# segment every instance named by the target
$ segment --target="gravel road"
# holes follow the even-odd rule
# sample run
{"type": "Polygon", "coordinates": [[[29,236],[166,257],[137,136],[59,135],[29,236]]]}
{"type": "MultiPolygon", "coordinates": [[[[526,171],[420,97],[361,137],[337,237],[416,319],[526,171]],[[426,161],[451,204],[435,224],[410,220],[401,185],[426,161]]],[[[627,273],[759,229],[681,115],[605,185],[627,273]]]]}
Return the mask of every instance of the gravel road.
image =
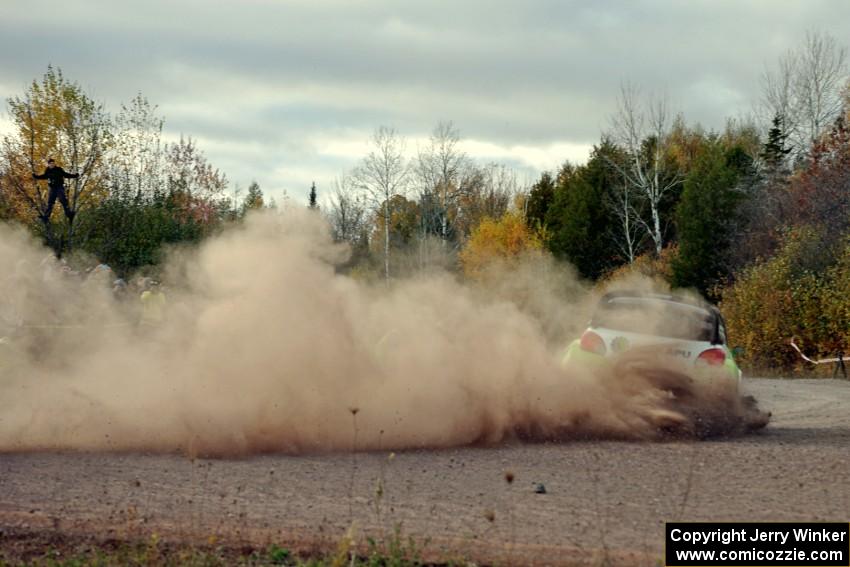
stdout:
{"type": "Polygon", "coordinates": [[[436,451],[298,456],[265,455],[235,460],[194,460],[172,455],[52,453],[0,454],[0,548],[5,534],[53,531],[109,538],[145,537],[154,532],[166,538],[203,542],[213,535],[220,541],[260,545],[273,541],[298,549],[334,546],[353,523],[359,534],[387,535],[398,525],[404,535],[417,537],[426,557],[452,557],[504,564],[612,563],[652,565],[662,554],[664,521],[850,521],[850,381],[750,379],[745,386],[774,417],[764,431],[732,439],[659,443],[581,442],[558,444],[512,444],[507,446],[436,451]],[[534,491],[542,483],[545,495],[534,491]],[[384,494],[375,498],[379,483],[384,494]]]}

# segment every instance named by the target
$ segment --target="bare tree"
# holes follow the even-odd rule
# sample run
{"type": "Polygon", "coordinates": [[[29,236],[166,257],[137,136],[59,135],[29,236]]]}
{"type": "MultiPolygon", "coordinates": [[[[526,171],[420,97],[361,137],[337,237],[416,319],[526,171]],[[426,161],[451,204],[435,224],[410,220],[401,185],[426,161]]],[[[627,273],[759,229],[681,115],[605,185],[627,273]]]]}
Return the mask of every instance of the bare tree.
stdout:
{"type": "Polygon", "coordinates": [[[115,130],[114,143],[107,158],[113,187],[129,190],[137,196],[149,197],[164,187],[163,170],[163,145],[161,139],[164,119],[156,114],[157,108],[139,93],[131,101],[128,105],[122,105],[121,110],[115,118],[115,130]]]}
{"type": "Polygon", "coordinates": [[[397,195],[403,195],[407,189],[410,167],[404,155],[406,141],[393,129],[382,125],[372,135],[372,149],[359,166],[352,172],[352,180],[356,187],[364,191],[369,197],[376,212],[383,216],[384,234],[384,258],[386,283],[389,284],[390,272],[390,248],[391,198],[397,195]]]}
{"type": "Polygon", "coordinates": [[[828,34],[811,31],[806,34],[803,45],[795,50],[789,50],[777,63],[775,68],[766,70],[762,78],[762,109],[766,125],[777,116],[781,117],[789,135],[789,139],[796,158],[807,157],[813,145],[832,125],[842,110],[842,89],[847,79],[847,49],[828,34]]]}
{"type": "Polygon", "coordinates": [[[515,171],[502,164],[491,163],[484,166],[470,166],[464,173],[460,180],[460,194],[455,224],[460,235],[464,237],[468,236],[481,221],[486,217],[497,219],[507,211],[512,201],[520,191],[515,171]]]}
{"type": "Polygon", "coordinates": [[[651,96],[640,102],[638,89],[629,85],[622,85],[618,111],[612,119],[611,138],[622,146],[628,154],[628,158],[623,164],[611,159],[610,164],[621,173],[633,196],[638,196],[644,201],[650,217],[648,221],[642,217],[634,218],[646,230],[653,242],[656,254],[660,254],[664,245],[661,212],[661,203],[666,194],[682,182],[682,176],[675,163],[668,157],[667,146],[672,122],[666,99],[651,96]]]}
{"type": "Polygon", "coordinates": [[[468,165],[468,157],[459,147],[460,135],[452,122],[440,122],[435,128],[430,137],[429,144],[425,149],[419,151],[414,166],[414,171],[420,194],[420,201],[423,205],[422,218],[423,237],[432,234],[436,234],[445,242],[450,238],[452,209],[456,208],[461,193],[460,180],[468,165]]]}
{"type": "Polygon", "coordinates": [[[761,121],[765,124],[777,117],[783,122],[787,130],[789,121],[797,116],[793,108],[792,95],[792,82],[798,66],[796,53],[789,52],[780,59],[773,70],[765,70],[762,76],[762,94],[761,107],[757,113],[761,116],[761,121]]]}
{"type": "Polygon", "coordinates": [[[646,233],[641,223],[641,216],[637,206],[639,202],[639,197],[635,195],[635,188],[625,181],[614,187],[612,193],[608,198],[610,199],[609,206],[613,212],[616,219],[615,228],[611,236],[616,247],[627,260],[629,264],[633,263],[637,256],[646,237],[646,233]]]}
{"type": "Polygon", "coordinates": [[[352,189],[351,178],[344,177],[335,181],[335,186],[330,198],[330,206],[326,215],[331,228],[332,237],[337,242],[346,242],[353,245],[361,236],[365,229],[366,219],[366,206],[362,197],[357,195],[352,189]]]}

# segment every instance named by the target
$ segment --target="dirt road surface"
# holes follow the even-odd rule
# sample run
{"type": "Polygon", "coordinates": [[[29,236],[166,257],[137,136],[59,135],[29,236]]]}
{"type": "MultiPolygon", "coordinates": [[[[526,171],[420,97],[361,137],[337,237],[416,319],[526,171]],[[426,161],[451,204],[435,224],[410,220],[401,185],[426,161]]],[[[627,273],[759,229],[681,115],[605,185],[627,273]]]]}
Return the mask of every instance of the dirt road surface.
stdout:
{"type": "Polygon", "coordinates": [[[273,541],[297,549],[333,548],[353,523],[358,534],[387,535],[398,525],[405,536],[417,537],[425,557],[452,557],[501,564],[562,564],[587,563],[654,564],[662,554],[664,521],[850,521],[850,382],[829,380],[752,380],[745,386],[774,417],[765,431],[733,439],[659,443],[579,442],[564,444],[514,444],[499,447],[389,453],[288,456],[269,455],[233,460],[190,460],[181,456],[125,454],[0,454],[0,540],[30,530],[113,538],[142,538],[156,532],[164,538],[203,542],[216,535],[217,541],[262,545],[273,541]],[[538,484],[545,486],[546,494],[535,493],[538,484]],[[506,482],[506,471],[513,473],[513,483],[506,482]]]}

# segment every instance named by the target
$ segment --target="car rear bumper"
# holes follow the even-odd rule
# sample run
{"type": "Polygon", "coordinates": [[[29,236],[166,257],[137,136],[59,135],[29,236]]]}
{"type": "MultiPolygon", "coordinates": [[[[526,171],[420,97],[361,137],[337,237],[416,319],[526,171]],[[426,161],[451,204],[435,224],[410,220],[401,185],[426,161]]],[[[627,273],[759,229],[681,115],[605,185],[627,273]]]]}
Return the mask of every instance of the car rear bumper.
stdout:
{"type": "MultiPolygon", "coordinates": [[[[719,385],[726,384],[733,384],[737,390],[741,379],[741,373],[733,359],[728,358],[723,365],[718,366],[696,365],[682,366],[682,371],[696,380],[703,382],[715,382],[719,385]]],[[[606,356],[587,351],[581,348],[579,340],[574,340],[565,350],[561,358],[561,367],[585,370],[592,370],[612,366],[615,362],[618,355],[606,356]]]]}

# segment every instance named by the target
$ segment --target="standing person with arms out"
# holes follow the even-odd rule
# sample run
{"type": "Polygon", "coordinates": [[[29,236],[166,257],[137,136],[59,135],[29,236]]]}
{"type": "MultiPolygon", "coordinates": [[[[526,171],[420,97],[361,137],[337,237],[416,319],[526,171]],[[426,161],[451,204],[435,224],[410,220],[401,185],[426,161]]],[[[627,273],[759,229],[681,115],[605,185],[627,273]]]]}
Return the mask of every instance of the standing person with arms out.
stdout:
{"type": "Polygon", "coordinates": [[[64,185],[64,179],[71,179],[80,177],[78,173],[69,173],[64,171],[64,169],[56,165],[54,159],[50,158],[47,163],[47,167],[42,175],[33,173],[33,178],[39,180],[48,180],[49,191],[47,207],[44,213],[41,217],[45,222],[49,221],[56,200],[58,199],[63,208],[65,214],[69,221],[73,220],[74,215],[74,211],[70,209],[64,185]]]}

